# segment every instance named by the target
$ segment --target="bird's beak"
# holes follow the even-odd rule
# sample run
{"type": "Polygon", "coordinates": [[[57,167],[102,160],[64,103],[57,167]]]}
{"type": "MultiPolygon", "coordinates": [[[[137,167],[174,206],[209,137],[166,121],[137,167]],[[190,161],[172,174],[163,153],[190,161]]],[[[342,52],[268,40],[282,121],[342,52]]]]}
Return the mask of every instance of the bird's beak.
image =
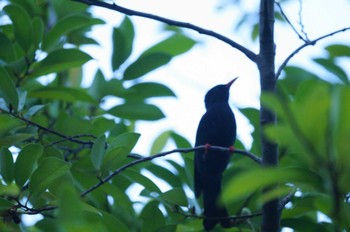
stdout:
{"type": "Polygon", "coordinates": [[[236,77],[225,85],[228,87],[226,88],[230,88],[233,83],[239,78],[237,77],[236,77]]]}

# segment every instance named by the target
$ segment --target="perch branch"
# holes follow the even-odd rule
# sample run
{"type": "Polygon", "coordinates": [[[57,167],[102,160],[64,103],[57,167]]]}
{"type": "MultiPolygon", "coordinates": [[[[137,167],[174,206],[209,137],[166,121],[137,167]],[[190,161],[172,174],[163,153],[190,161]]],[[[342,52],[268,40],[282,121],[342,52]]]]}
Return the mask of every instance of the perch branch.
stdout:
{"type": "MultiPolygon", "coordinates": [[[[138,164],[171,154],[176,153],[187,153],[192,152],[198,150],[205,149],[216,150],[221,151],[232,152],[231,148],[222,147],[218,146],[211,146],[209,147],[205,145],[201,145],[193,148],[183,148],[175,149],[168,151],[156,154],[156,155],[140,158],[137,159],[117,169],[110,174],[106,177],[100,180],[98,183],[81,193],[80,196],[83,197],[89,193],[96,189],[113,178],[115,176],[124,170],[138,164]]],[[[237,153],[248,157],[259,164],[261,164],[261,158],[249,152],[237,149],[233,151],[233,153],[237,153]]],[[[135,158],[135,156],[132,157],[135,158]]]]}
{"type": "Polygon", "coordinates": [[[278,79],[282,71],[287,65],[290,60],[304,48],[311,45],[314,45],[319,41],[326,38],[345,31],[350,30],[350,27],[345,27],[347,28],[340,29],[330,33],[322,36],[313,40],[306,42],[302,45],[293,51],[284,61],[280,66],[277,71],[275,77],[277,79],[278,79]]]}
{"type": "Polygon", "coordinates": [[[194,25],[190,23],[173,20],[163,17],[156,15],[138,11],[132,10],[118,5],[114,3],[112,4],[108,3],[98,0],[71,0],[73,1],[83,3],[89,5],[93,5],[112,10],[131,16],[137,16],[154,20],[165,23],[169,25],[174,26],[190,29],[202,34],[210,36],[222,41],[227,44],[240,51],[244,54],[251,60],[255,63],[257,59],[257,55],[253,52],[245,47],[223,35],[219,33],[194,25]]]}

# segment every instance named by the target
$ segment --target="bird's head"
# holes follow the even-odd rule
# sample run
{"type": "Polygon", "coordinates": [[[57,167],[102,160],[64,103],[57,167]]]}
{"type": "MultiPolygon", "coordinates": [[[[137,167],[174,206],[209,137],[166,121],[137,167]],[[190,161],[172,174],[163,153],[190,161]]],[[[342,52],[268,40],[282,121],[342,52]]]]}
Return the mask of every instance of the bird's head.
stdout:
{"type": "Polygon", "coordinates": [[[229,91],[232,84],[236,81],[238,77],[235,78],[226,84],[218,85],[209,90],[205,96],[205,105],[207,109],[211,106],[217,103],[227,102],[229,97],[229,91]]]}

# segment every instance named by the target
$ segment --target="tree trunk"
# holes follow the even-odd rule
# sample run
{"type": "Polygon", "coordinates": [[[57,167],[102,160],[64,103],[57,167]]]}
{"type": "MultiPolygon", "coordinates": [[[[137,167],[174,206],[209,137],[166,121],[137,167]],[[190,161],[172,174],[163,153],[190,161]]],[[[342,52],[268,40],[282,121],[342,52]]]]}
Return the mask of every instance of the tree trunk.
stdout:
{"type": "MultiPolygon", "coordinates": [[[[274,0],[261,0],[260,11],[260,49],[258,62],[257,62],[260,74],[261,92],[271,92],[275,93],[276,86],[275,69],[275,55],[274,32],[274,0]]],[[[262,212],[262,224],[261,228],[262,232],[278,232],[280,229],[280,213],[278,207],[279,203],[279,199],[273,199],[263,205],[262,212]]],[[[262,132],[261,138],[262,148],[262,160],[264,166],[278,166],[278,154],[277,145],[268,141],[262,132]]],[[[275,113],[268,110],[261,104],[260,119],[260,125],[262,129],[267,124],[275,124],[276,120],[276,116],[275,113]]],[[[267,189],[262,190],[267,192],[267,189]]]]}

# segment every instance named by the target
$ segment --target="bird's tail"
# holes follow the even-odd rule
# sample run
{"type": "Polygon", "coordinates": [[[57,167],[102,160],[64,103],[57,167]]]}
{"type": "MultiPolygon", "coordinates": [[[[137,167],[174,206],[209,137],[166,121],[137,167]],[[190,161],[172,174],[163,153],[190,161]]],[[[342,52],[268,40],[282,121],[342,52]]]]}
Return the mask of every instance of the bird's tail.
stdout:
{"type": "Polygon", "coordinates": [[[230,220],[226,218],[229,216],[229,215],[225,207],[219,204],[219,198],[221,191],[221,176],[211,182],[210,188],[204,189],[203,188],[203,193],[204,213],[205,219],[203,220],[203,224],[206,231],[208,231],[212,229],[216,226],[216,224],[220,223],[222,227],[226,228],[230,227],[230,220]]]}

